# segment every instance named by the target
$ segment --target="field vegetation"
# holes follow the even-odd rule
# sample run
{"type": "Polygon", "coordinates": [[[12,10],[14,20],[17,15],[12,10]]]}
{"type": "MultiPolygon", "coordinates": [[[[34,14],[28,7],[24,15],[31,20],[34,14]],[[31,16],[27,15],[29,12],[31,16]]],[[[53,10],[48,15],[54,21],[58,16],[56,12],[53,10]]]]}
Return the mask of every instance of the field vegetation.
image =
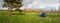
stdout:
{"type": "Polygon", "coordinates": [[[12,14],[11,16],[9,12],[0,11],[0,23],[60,23],[60,14],[59,13],[57,14],[58,13],[51,14],[53,13],[47,14],[46,13],[46,17],[40,17],[40,14],[36,13],[29,13],[21,12],[23,13],[15,12],[15,15],[13,12],[13,16],[12,14]]]}

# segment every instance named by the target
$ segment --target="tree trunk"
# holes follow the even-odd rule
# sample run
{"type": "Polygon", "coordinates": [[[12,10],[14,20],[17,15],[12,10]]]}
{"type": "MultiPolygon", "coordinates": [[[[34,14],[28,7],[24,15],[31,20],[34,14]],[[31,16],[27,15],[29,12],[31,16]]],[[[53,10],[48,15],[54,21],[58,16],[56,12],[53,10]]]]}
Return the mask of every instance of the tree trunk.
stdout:
{"type": "Polygon", "coordinates": [[[9,11],[11,12],[9,12],[11,16],[12,14],[12,5],[8,5],[10,6],[9,11]]]}

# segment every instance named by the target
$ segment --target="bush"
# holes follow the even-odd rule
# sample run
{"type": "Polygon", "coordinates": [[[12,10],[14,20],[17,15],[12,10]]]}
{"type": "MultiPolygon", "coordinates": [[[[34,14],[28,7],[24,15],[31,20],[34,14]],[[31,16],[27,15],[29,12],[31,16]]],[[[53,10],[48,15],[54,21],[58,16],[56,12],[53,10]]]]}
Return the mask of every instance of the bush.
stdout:
{"type": "Polygon", "coordinates": [[[22,10],[18,9],[14,10],[17,11],[22,12],[22,10]]]}

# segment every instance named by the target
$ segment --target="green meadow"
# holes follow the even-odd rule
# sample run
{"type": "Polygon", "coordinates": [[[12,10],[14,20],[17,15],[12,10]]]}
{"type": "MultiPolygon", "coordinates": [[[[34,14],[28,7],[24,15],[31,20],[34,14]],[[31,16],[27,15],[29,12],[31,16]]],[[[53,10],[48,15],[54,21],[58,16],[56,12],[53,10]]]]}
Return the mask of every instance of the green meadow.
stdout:
{"type": "Polygon", "coordinates": [[[6,12],[0,11],[0,23],[60,23],[60,14],[58,13],[51,14],[50,12],[50,14],[46,14],[46,17],[40,17],[40,14],[34,13],[24,13],[26,12],[20,13],[16,12],[14,15],[14,12],[11,16],[9,12],[6,12]]]}

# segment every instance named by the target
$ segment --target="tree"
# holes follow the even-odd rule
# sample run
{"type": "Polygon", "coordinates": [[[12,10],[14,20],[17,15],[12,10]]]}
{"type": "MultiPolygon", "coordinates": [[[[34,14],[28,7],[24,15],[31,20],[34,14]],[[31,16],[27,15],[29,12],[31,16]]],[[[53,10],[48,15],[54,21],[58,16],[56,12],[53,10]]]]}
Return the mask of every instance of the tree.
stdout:
{"type": "Polygon", "coordinates": [[[4,2],[8,3],[3,6],[8,5],[9,8],[11,12],[10,11],[10,15],[12,15],[11,11],[12,13],[12,8],[17,8],[20,12],[22,11],[18,9],[22,6],[22,0],[4,0],[4,2]]]}
{"type": "MultiPolygon", "coordinates": [[[[12,13],[12,8],[17,8],[17,9],[21,7],[22,5],[22,0],[5,0],[3,1],[9,4],[7,4],[11,10],[12,13]]],[[[6,5],[5,3],[4,7],[6,5]]]]}

